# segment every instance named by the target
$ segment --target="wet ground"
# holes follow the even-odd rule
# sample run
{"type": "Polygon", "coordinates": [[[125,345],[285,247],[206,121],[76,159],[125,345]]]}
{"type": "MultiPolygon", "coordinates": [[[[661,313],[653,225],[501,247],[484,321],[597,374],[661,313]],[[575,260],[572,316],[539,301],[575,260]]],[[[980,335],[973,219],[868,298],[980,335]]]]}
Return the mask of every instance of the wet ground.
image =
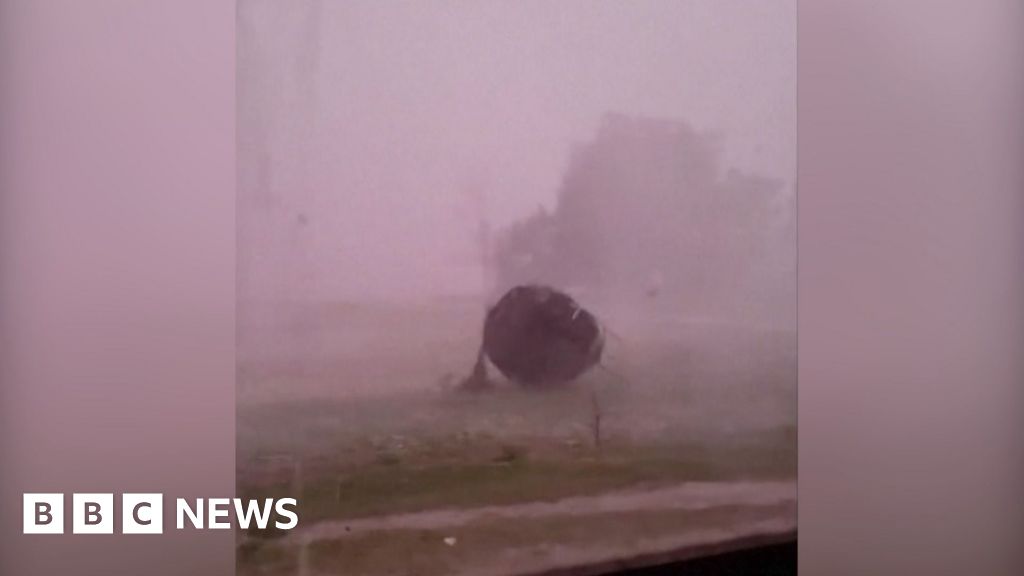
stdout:
{"type": "Polygon", "coordinates": [[[458,393],[451,385],[473,367],[483,309],[471,303],[452,301],[426,306],[322,305],[265,318],[241,330],[239,357],[237,478],[239,497],[298,496],[301,527],[289,534],[239,535],[239,574],[510,574],[613,561],[764,534],[791,534],[795,529],[796,423],[796,349],[792,331],[703,320],[612,318],[605,366],[564,387],[538,393],[506,383],[482,394],[458,393]]]}

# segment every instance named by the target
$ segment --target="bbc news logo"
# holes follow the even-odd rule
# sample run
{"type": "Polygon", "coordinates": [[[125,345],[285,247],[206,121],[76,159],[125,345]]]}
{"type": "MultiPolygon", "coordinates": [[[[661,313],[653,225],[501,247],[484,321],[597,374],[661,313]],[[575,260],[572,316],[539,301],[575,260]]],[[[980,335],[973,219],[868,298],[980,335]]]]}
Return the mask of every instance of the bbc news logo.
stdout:
{"type": "MultiPolygon", "coordinates": [[[[229,529],[236,525],[242,529],[268,529],[274,517],[273,527],[280,530],[291,530],[297,526],[296,500],[292,498],[255,500],[221,498],[197,499],[193,502],[179,497],[175,502],[175,529],[229,529]]],[[[163,515],[164,496],[158,493],[123,493],[120,499],[120,533],[125,534],[162,534],[164,526],[163,515]]],[[[114,493],[74,493],[71,502],[72,534],[113,534],[115,516],[114,493]]],[[[24,493],[23,498],[23,534],[63,534],[65,529],[64,503],[65,495],[61,493],[24,493]]]]}

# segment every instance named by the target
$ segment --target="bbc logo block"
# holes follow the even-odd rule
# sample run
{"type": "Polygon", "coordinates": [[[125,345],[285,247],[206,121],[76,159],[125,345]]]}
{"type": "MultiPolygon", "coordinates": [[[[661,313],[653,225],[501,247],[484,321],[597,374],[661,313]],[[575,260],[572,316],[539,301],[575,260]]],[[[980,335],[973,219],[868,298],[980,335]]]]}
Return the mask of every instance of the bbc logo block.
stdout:
{"type": "Polygon", "coordinates": [[[113,494],[98,494],[92,493],[86,494],[74,493],[72,499],[73,507],[72,522],[74,534],[112,534],[114,530],[113,512],[114,500],[113,494]]]}
{"type": "MultiPolygon", "coordinates": [[[[72,533],[77,534],[114,534],[115,514],[114,493],[74,493],[71,500],[72,533]]],[[[121,495],[121,534],[163,534],[163,495],[158,493],[126,493],[121,495]]],[[[59,493],[25,493],[23,497],[23,534],[64,534],[64,495],[59,493]]]]}
{"type": "Polygon", "coordinates": [[[161,534],[163,530],[163,518],[162,513],[163,495],[158,493],[133,494],[126,493],[122,495],[122,534],[161,534]]]}
{"type": "Polygon", "coordinates": [[[24,493],[23,498],[23,534],[62,534],[64,530],[63,509],[64,496],[60,493],[24,493]]]}

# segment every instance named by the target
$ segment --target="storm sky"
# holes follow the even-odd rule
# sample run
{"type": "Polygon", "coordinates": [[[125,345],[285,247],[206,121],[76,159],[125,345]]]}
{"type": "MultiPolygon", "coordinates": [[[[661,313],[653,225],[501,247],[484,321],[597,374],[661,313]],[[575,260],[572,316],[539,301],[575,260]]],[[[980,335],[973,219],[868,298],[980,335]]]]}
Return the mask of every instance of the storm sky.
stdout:
{"type": "Polygon", "coordinates": [[[497,229],[543,206],[552,207],[573,144],[590,139],[606,111],[682,120],[720,139],[725,168],[737,168],[794,183],[796,107],[796,2],[705,1],[637,2],[446,2],[400,3],[243,0],[238,5],[239,194],[274,198],[262,204],[285,214],[276,225],[242,210],[237,218],[257,223],[238,249],[261,253],[269,269],[276,258],[290,263],[273,278],[301,277],[301,289],[321,297],[356,297],[372,293],[449,292],[472,286],[479,273],[473,236],[481,217],[497,229]]]}

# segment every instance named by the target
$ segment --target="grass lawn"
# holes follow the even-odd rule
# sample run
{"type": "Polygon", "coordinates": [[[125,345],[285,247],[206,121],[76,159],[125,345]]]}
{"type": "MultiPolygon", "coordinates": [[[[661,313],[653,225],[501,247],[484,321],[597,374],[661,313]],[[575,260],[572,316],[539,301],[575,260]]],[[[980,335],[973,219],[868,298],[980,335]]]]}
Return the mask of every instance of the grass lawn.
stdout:
{"type": "MultiPolygon", "coordinates": [[[[663,486],[682,482],[751,479],[796,479],[796,354],[793,333],[688,324],[635,327],[609,341],[606,370],[593,371],[579,381],[550,391],[529,391],[507,384],[487,393],[469,394],[451,391],[450,384],[470,369],[478,343],[480,310],[450,303],[440,307],[395,309],[342,306],[309,311],[282,324],[253,328],[240,349],[237,424],[237,490],[239,498],[298,497],[301,529],[322,520],[352,519],[417,511],[545,501],[631,488],[663,486]],[[593,397],[597,396],[601,423],[596,434],[593,397]]],[[[619,545],[696,526],[722,526],[778,511],[722,508],[699,513],[674,511],[522,521],[478,522],[445,536],[428,531],[394,530],[314,544],[305,562],[320,572],[442,574],[505,552],[530,550],[543,556],[547,547],[606,542],[619,545]],[[443,537],[457,537],[459,546],[445,545],[443,537]]],[[[239,541],[239,573],[293,573],[297,551],[267,543],[282,535],[270,531],[239,541]]]]}

